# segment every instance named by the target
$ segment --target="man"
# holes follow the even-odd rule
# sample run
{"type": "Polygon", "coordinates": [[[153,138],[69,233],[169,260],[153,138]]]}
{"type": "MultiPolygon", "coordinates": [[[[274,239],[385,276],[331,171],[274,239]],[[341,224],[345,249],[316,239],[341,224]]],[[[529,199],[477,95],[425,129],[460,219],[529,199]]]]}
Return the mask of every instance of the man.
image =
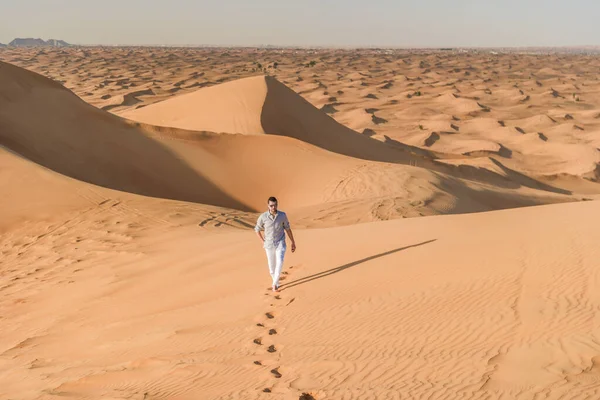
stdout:
{"type": "Polygon", "coordinates": [[[269,269],[272,279],[272,289],[275,293],[279,291],[279,280],[283,264],[286,248],[285,232],[291,240],[291,251],[295,253],[296,247],[295,242],[287,215],[282,211],[278,211],[277,207],[278,203],[276,197],[270,197],[267,202],[268,206],[268,210],[259,216],[255,228],[257,235],[263,243],[267,256],[269,269]],[[264,238],[261,231],[264,230],[264,238]]]}

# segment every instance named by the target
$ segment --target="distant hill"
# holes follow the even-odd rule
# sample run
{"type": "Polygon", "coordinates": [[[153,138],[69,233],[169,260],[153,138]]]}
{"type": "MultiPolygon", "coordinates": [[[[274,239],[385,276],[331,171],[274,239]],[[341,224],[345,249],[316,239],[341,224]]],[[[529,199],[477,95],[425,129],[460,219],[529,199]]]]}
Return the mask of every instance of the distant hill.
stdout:
{"type": "Polygon", "coordinates": [[[32,46],[45,46],[46,42],[44,40],[37,38],[39,39],[27,38],[17,38],[15,39],[9,43],[9,46],[19,47],[32,46]]]}
{"type": "Polygon", "coordinates": [[[50,39],[47,41],[42,40],[44,39],[36,38],[37,39],[31,38],[17,38],[9,43],[9,46],[18,47],[35,47],[39,46],[48,47],[66,47],[71,45],[63,40],[50,39]]]}
{"type": "Polygon", "coordinates": [[[5,47],[6,47],[6,45],[1,43],[0,44],[0,48],[5,47]]]}
{"type": "Polygon", "coordinates": [[[70,44],[62,40],[53,39],[49,39],[46,43],[47,45],[57,47],[64,47],[71,46],[70,44]]]}

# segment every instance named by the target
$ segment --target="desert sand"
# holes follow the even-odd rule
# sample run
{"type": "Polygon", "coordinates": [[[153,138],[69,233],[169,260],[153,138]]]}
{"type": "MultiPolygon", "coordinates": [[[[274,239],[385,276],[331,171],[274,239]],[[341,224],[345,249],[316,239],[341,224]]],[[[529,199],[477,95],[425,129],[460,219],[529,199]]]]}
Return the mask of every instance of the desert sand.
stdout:
{"type": "Polygon", "coordinates": [[[0,49],[0,314],[0,398],[13,399],[486,399],[592,399],[600,397],[598,261],[600,91],[595,72],[598,61],[588,56],[399,51],[110,48],[14,49],[0,49]],[[299,250],[287,253],[281,293],[272,293],[264,252],[252,228],[269,195],[275,195],[291,220],[299,250]]]}

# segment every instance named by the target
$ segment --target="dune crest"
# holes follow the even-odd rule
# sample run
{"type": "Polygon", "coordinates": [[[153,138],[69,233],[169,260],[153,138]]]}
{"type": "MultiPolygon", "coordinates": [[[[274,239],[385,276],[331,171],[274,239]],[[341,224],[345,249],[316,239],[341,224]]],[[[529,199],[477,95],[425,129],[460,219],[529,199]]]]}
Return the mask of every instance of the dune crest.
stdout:
{"type": "Polygon", "coordinates": [[[407,163],[411,160],[423,158],[403,152],[371,139],[338,123],[324,112],[319,110],[288,87],[270,76],[259,76],[229,82],[219,85],[201,89],[135,110],[122,113],[123,117],[143,123],[186,130],[246,134],[265,134],[291,137],[333,152],[353,157],[379,161],[407,163]]]}

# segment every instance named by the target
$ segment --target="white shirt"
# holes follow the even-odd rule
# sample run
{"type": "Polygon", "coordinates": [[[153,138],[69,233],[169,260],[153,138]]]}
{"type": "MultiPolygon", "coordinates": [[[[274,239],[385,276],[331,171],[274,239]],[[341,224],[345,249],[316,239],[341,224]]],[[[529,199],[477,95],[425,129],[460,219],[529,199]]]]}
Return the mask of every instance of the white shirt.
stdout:
{"type": "Polygon", "coordinates": [[[255,229],[256,233],[264,229],[264,247],[267,248],[275,247],[281,240],[285,240],[285,230],[290,228],[290,224],[286,214],[282,211],[278,210],[276,214],[272,215],[268,210],[258,217],[255,229]]]}

